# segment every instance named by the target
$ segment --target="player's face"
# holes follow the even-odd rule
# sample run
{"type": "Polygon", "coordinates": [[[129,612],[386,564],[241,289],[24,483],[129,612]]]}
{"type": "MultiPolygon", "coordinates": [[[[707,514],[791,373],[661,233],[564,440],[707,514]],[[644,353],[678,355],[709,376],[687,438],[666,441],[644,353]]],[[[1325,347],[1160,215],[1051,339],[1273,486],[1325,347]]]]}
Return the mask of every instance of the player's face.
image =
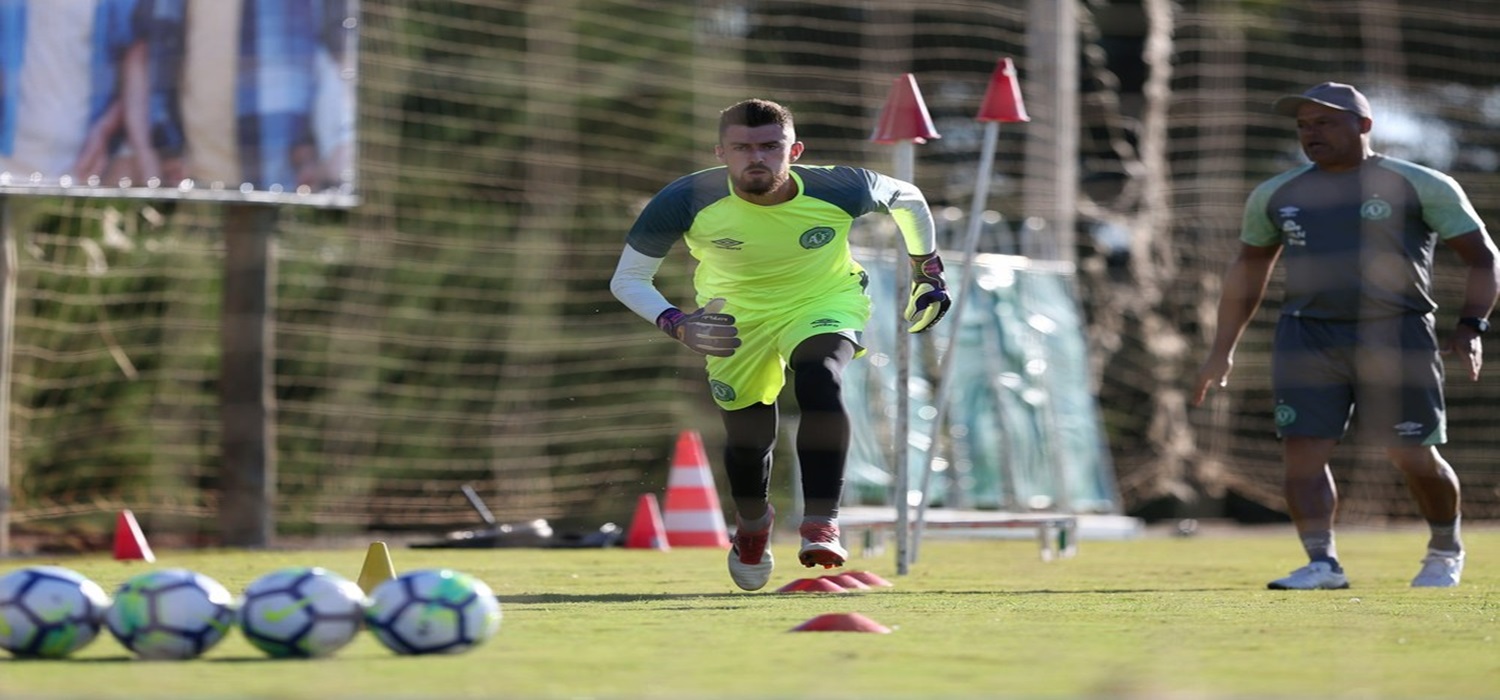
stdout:
{"type": "Polygon", "coordinates": [[[768,198],[783,192],[788,185],[790,165],[800,157],[804,145],[796,141],[792,130],[780,125],[771,124],[754,127],[735,125],[727,127],[715,149],[716,155],[727,166],[732,183],[737,191],[752,198],[768,198]]]}
{"type": "Polygon", "coordinates": [[[1369,131],[1370,121],[1352,113],[1316,104],[1308,103],[1299,107],[1296,120],[1299,141],[1305,155],[1320,168],[1333,171],[1348,170],[1358,166],[1366,155],[1366,148],[1363,136],[1369,131]]]}

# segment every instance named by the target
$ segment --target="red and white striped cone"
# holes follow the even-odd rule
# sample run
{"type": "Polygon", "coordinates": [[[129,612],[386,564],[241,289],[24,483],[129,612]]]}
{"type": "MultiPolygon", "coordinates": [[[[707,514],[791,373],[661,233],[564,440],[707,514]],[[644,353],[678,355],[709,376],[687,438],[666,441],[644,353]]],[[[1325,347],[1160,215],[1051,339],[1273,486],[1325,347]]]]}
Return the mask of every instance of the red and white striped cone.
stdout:
{"type": "Polygon", "coordinates": [[[706,547],[729,548],[729,543],[726,525],[701,437],[696,431],[684,430],[678,437],[664,503],[664,523],[668,544],[672,547],[706,547]]]}

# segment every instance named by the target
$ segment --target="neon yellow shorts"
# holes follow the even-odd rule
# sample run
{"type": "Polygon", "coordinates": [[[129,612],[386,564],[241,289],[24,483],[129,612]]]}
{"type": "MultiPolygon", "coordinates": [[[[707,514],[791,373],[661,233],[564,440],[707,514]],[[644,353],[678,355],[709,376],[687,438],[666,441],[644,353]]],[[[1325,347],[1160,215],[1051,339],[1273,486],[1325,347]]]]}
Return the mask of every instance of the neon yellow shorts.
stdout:
{"type": "Polygon", "coordinates": [[[816,304],[783,311],[773,316],[735,318],[742,344],[731,357],[707,357],[708,382],[715,402],[724,410],[736,410],[756,403],[773,404],[785,385],[785,375],[790,355],[799,344],[812,336],[833,333],[845,336],[855,344],[857,358],[865,353],[861,337],[871,313],[871,300],[858,288],[851,288],[850,292],[819,300],[816,304]]]}

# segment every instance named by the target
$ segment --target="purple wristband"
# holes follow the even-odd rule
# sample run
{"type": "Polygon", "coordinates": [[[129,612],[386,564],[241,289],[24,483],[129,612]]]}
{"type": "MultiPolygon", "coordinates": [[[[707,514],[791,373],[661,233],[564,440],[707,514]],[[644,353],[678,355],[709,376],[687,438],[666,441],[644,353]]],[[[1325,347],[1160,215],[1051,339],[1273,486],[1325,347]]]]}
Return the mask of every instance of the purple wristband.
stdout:
{"type": "Polygon", "coordinates": [[[658,327],[664,332],[670,336],[677,338],[676,328],[685,315],[680,309],[673,307],[662,312],[657,318],[655,322],[658,327]]]}

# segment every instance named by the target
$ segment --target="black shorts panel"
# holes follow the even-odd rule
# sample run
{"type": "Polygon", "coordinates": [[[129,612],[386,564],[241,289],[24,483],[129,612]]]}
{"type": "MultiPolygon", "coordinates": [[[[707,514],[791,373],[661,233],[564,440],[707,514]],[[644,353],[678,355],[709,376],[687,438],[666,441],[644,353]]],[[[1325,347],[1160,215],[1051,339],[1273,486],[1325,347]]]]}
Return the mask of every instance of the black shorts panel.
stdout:
{"type": "Polygon", "coordinates": [[[1277,435],[1342,439],[1353,423],[1361,439],[1379,445],[1436,445],[1446,441],[1445,409],[1443,389],[1444,372],[1431,316],[1409,315],[1353,322],[1316,320],[1285,316],[1278,321],[1273,350],[1272,375],[1277,435]]]}

